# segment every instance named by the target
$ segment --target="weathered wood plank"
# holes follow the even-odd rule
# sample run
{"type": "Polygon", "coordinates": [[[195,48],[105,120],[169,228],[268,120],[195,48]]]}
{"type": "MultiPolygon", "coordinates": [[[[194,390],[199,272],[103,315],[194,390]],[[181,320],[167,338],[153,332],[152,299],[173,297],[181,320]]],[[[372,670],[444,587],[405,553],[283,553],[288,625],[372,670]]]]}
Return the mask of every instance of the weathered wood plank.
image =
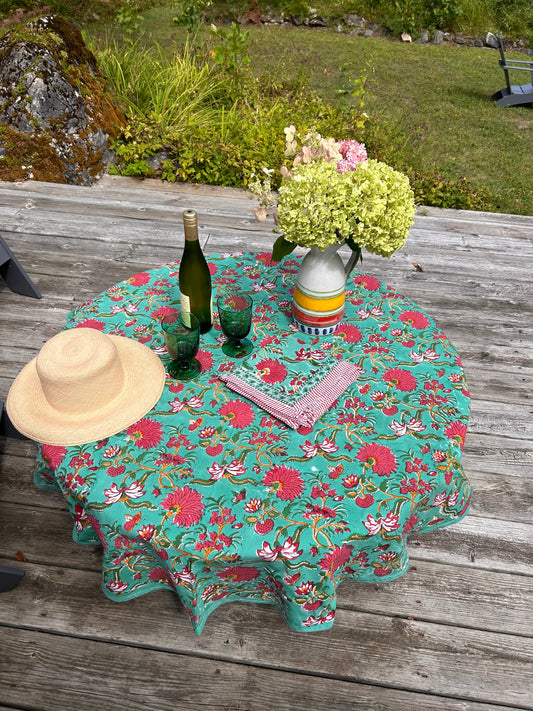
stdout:
{"type": "MultiPolygon", "coordinates": [[[[455,219],[459,218],[465,221],[477,221],[481,218],[485,218],[490,221],[500,222],[498,221],[517,223],[515,224],[528,223],[531,218],[527,216],[507,214],[495,212],[481,211],[458,210],[451,208],[441,208],[430,206],[424,206],[419,209],[427,215],[432,216],[442,215],[443,220],[449,219],[455,219]]],[[[114,180],[114,176],[105,176],[104,181],[109,179],[114,180]]]]}
{"type": "Polygon", "coordinates": [[[61,711],[74,708],[85,711],[119,706],[123,709],[203,709],[211,707],[216,711],[235,709],[247,672],[246,667],[198,659],[191,660],[185,656],[108,644],[33,633],[28,631],[3,628],[0,632],[3,648],[10,652],[0,670],[0,698],[7,703],[19,703],[23,700],[27,708],[37,708],[41,711],[61,711]]]}
{"type": "MultiPolygon", "coordinates": [[[[437,224],[433,224],[425,217],[417,216],[417,222],[411,234],[429,232],[429,238],[428,245],[434,253],[436,245],[440,244],[442,240],[439,233],[442,232],[442,226],[445,222],[444,218],[439,218],[437,224]],[[436,232],[437,240],[435,238],[436,232]]],[[[461,250],[471,250],[474,255],[479,253],[480,247],[487,248],[487,235],[483,235],[481,240],[478,239],[473,247],[465,246],[464,238],[460,235],[458,240],[454,241],[456,231],[460,232],[460,228],[456,225],[452,225],[452,229],[448,232],[447,239],[445,243],[448,257],[450,254],[450,249],[456,247],[461,250]]],[[[508,258],[515,250],[522,258],[524,254],[524,248],[527,249],[530,244],[530,240],[526,239],[525,245],[523,239],[516,240],[516,247],[513,247],[513,239],[507,230],[505,245],[502,245],[501,239],[495,239],[491,245],[497,250],[496,254],[501,254],[503,249],[508,258]]],[[[265,225],[261,225],[248,219],[249,232],[263,231],[266,237],[269,233],[271,228],[270,224],[265,225]]],[[[241,198],[236,204],[235,208],[241,217],[243,205],[248,204],[250,210],[249,217],[251,217],[251,205],[245,198],[241,198]]],[[[531,224],[531,219],[527,217],[523,223],[526,237],[530,234],[531,224]]],[[[485,216],[474,213],[474,219],[477,227],[479,221],[485,216]]],[[[231,225],[235,233],[235,221],[230,209],[229,214],[233,221],[231,225]]],[[[422,234],[417,234],[417,239],[420,245],[421,245],[424,238],[422,234]]],[[[509,224],[509,216],[505,216],[504,223],[509,224]]],[[[170,219],[174,219],[172,208],[170,208],[170,219]]],[[[142,193],[146,194],[146,187],[144,184],[142,193]]],[[[226,198],[223,203],[229,203],[226,192],[226,198]]],[[[165,193],[164,201],[169,201],[165,193]]],[[[15,227],[20,231],[20,224],[15,227]]],[[[106,199],[110,197],[106,192],[106,199]]],[[[153,191],[150,196],[153,200],[153,191]]],[[[131,216],[132,210],[127,213],[131,216]]],[[[489,217],[494,221],[494,216],[489,217]]],[[[501,237],[500,231],[497,238],[501,237]]],[[[83,195],[87,196],[87,190],[83,195]]],[[[511,269],[515,266],[511,263],[511,269]]],[[[408,246],[412,243],[408,241],[408,246]]],[[[166,194],[171,191],[165,191],[166,194]]],[[[211,192],[210,197],[214,194],[211,192]]]]}
{"type": "Polygon", "coordinates": [[[97,545],[79,545],[72,540],[73,524],[69,511],[63,508],[51,509],[9,503],[0,501],[0,556],[13,561],[19,551],[28,562],[61,565],[77,568],[93,570],[101,570],[101,547],[97,545]]]}
{"type": "MultiPolygon", "coordinates": [[[[95,191],[102,190],[107,196],[110,192],[123,195],[123,199],[127,200],[129,195],[138,191],[144,194],[149,191],[155,193],[155,200],[161,192],[170,194],[207,195],[212,198],[237,199],[249,202],[247,190],[226,187],[187,183],[168,183],[153,179],[136,179],[120,176],[104,175],[98,183],[90,188],[78,186],[70,186],[30,181],[18,183],[0,182],[0,186],[10,191],[43,193],[47,194],[51,192],[58,195],[67,194],[74,194],[82,197],[89,191],[95,191]]],[[[433,218],[437,217],[444,223],[451,221],[464,224],[477,223],[481,220],[497,224],[530,225],[532,217],[499,213],[437,208],[429,206],[423,206],[419,208],[419,215],[433,218]]]]}
{"type": "Polygon", "coordinates": [[[509,365],[507,370],[499,370],[485,366],[480,360],[470,359],[466,361],[463,357],[462,361],[470,393],[473,400],[492,400],[502,402],[518,402],[531,403],[531,389],[530,385],[533,380],[533,367],[509,365]]]}
{"type": "MultiPolygon", "coordinates": [[[[475,363],[479,362],[483,365],[489,365],[493,367],[496,372],[498,368],[505,368],[507,363],[517,367],[531,368],[531,348],[530,344],[513,343],[510,347],[507,343],[503,344],[483,341],[475,343],[466,341],[466,337],[458,344],[458,339],[454,334],[448,335],[451,330],[447,324],[443,323],[442,327],[445,331],[448,337],[457,348],[462,361],[467,362],[473,361],[475,363]]],[[[470,381],[474,376],[474,372],[468,372],[467,377],[470,381]]]]}
{"type": "MultiPolygon", "coordinates": [[[[509,277],[523,279],[521,290],[529,289],[529,272],[525,255],[521,254],[520,260],[513,260],[503,273],[499,258],[492,259],[490,254],[481,254],[482,271],[478,274],[472,274],[473,256],[465,260],[464,255],[455,257],[457,265],[451,267],[447,264],[452,257],[447,249],[430,247],[432,258],[432,272],[416,273],[409,261],[412,257],[402,252],[387,261],[371,255],[364,262],[365,270],[390,281],[389,276],[394,276],[398,289],[408,281],[411,289],[424,289],[430,293],[440,293],[434,289],[436,277],[445,292],[455,284],[463,290],[478,292],[489,300],[499,294],[511,302],[516,294],[509,277]],[[487,265],[493,265],[493,271],[487,275],[487,265]],[[461,274],[456,271],[461,267],[466,271],[461,274]],[[515,273],[509,274],[510,268],[515,273]]],[[[106,260],[127,259],[134,249],[132,242],[140,240],[150,244],[150,249],[144,248],[145,253],[157,249],[161,250],[160,258],[151,264],[159,264],[169,260],[174,253],[178,259],[181,252],[181,232],[178,226],[170,232],[166,231],[165,244],[161,244],[160,226],[155,221],[152,227],[143,228],[140,234],[132,235],[131,219],[123,220],[126,226],[124,234],[116,233],[114,221],[104,220],[99,226],[96,234],[92,234],[86,221],[81,234],[79,220],[73,220],[74,233],[59,240],[54,237],[54,244],[61,244],[61,249],[74,253],[79,257],[95,258],[93,241],[106,242],[106,260]]],[[[232,249],[239,247],[256,251],[269,250],[272,243],[272,236],[266,235],[258,241],[252,236],[252,243],[243,242],[231,232],[224,233],[223,244],[217,244],[212,234],[209,239],[207,251],[222,251],[227,248],[232,249]]],[[[42,254],[50,249],[50,235],[40,235],[38,230],[32,236],[33,244],[26,247],[35,249],[35,261],[37,265],[42,254]]],[[[10,235],[15,247],[19,242],[16,235],[10,235]]]]}
{"type": "Polygon", "coordinates": [[[475,568],[526,575],[533,575],[533,525],[474,516],[468,516],[458,523],[431,534],[414,535],[408,540],[414,558],[466,566],[475,565],[475,568]]]}
{"type": "Polygon", "coordinates": [[[22,697],[40,711],[99,711],[103,708],[119,707],[125,711],[136,711],[141,708],[153,711],[261,711],[274,708],[280,711],[307,711],[311,708],[321,711],[348,711],[376,708],[410,711],[414,708],[422,708],[426,711],[510,711],[507,707],[386,688],[297,674],[203,658],[190,658],[184,655],[42,634],[24,630],[2,629],[0,633],[3,642],[12,651],[0,675],[3,696],[7,703],[16,703],[22,697]]]}
{"type": "MultiPolygon", "coordinates": [[[[98,580],[84,578],[86,585],[62,587],[56,576],[55,585],[40,586],[33,605],[43,614],[45,626],[50,616],[53,630],[82,637],[113,641],[136,646],[183,655],[192,655],[197,658],[221,659],[292,672],[317,674],[326,677],[447,696],[485,703],[506,704],[527,709],[533,705],[532,680],[527,670],[533,661],[533,650],[529,638],[343,609],[338,611],[335,627],[323,633],[306,635],[289,630],[276,610],[270,606],[246,604],[229,604],[217,609],[211,616],[201,636],[194,635],[183,611],[172,610],[175,600],[165,593],[155,593],[117,606],[97,593],[98,580]],[[366,650],[365,661],[361,663],[361,648],[366,650]]],[[[91,648],[90,639],[85,640],[82,648],[91,648]]],[[[7,628],[0,628],[0,633],[7,633],[7,628]]]]}
{"type": "MultiPolygon", "coordinates": [[[[452,285],[459,282],[489,299],[494,288],[510,296],[510,279],[516,281],[524,293],[531,293],[524,264],[533,257],[517,249],[516,254],[492,252],[456,254],[450,248],[429,246],[425,252],[417,242],[418,236],[413,233],[406,247],[389,260],[365,254],[363,270],[391,283],[402,276],[414,283],[427,284],[429,289],[434,288],[435,282],[452,285]],[[496,266],[506,259],[511,261],[504,274],[496,266]],[[424,272],[416,272],[411,262],[421,264],[424,272]]],[[[159,249],[166,248],[171,256],[181,250],[183,241],[180,222],[165,222],[161,220],[142,221],[129,218],[110,218],[95,214],[87,215],[81,225],[79,217],[47,212],[32,215],[31,219],[24,213],[11,220],[0,209],[0,216],[6,241],[15,252],[20,243],[17,234],[34,234],[36,242],[46,242],[53,238],[61,250],[75,250],[79,257],[96,254],[91,248],[93,241],[105,247],[105,256],[109,258],[118,253],[135,254],[139,244],[147,243],[159,249]]],[[[270,252],[275,236],[269,231],[260,231],[245,221],[238,223],[229,218],[226,226],[220,224],[219,218],[212,217],[210,226],[200,222],[201,240],[207,242],[207,252],[232,252],[237,251],[270,252]]],[[[405,288],[403,281],[397,281],[396,288],[405,288]]],[[[161,263],[174,258],[170,256],[157,260],[161,263]]]]}
{"type": "Polygon", "coordinates": [[[514,477],[521,476],[531,478],[533,470],[533,447],[531,442],[514,440],[496,434],[478,434],[474,437],[467,436],[462,461],[466,472],[477,472],[480,476],[484,473],[502,473],[514,477]]]}
{"type": "MultiPolygon", "coordinates": [[[[105,176],[99,183],[90,188],[75,186],[60,186],[53,184],[30,182],[18,184],[0,182],[0,198],[4,189],[9,195],[18,194],[27,200],[34,196],[42,199],[88,201],[92,196],[105,197],[107,201],[140,202],[150,194],[150,205],[182,197],[199,201],[208,198],[210,208],[213,204],[213,198],[223,198],[217,205],[218,209],[226,209],[234,200],[242,211],[244,205],[253,206],[246,190],[203,185],[178,183],[170,184],[155,180],[137,180],[115,176],[105,176]]],[[[478,235],[480,225],[487,226],[494,230],[502,227],[508,231],[523,228],[526,235],[531,225],[531,218],[526,216],[481,212],[420,207],[416,217],[432,231],[442,230],[443,224],[449,232],[467,233],[471,230],[478,235]]]]}
{"type": "Polygon", "coordinates": [[[460,234],[465,248],[472,247],[473,241],[482,238],[495,236],[507,239],[523,240],[526,245],[530,239],[531,217],[527,216],[496,215],[496,213],[471,213],[466,217],[457,210],[455,215],[447,216],[445,212],[437,214],[424,214],[425,210],[421,209],[416,217],[417,221],[417,227],[432,232],[442,232],[460,234]]]}
{"type": "Polygon", "coordinates": [[[416,620],[531,637],[533,624],[533,579],[508,573],[480,570],[412,558],[412,562],[407,572],[400,578],[389,583],[369,585],[345,582],[339,588],[339,608],[411,618],[416,620]]]}
{"type": "MultiPolygon", "coordinates": [[[[22,458],[28,462],[29,467],[33,467],[35,460],[36,444],[29,440],[23,440],[1,437],[0,440],[0,471],[3,477],[2,461],[3,462],[2,456],[4,455],[8,456],[11,455],[22,458]]],[[[2,480],[0,476],[0,481],[2,480]]]]}
{"type": "MultiPolygon", "coordinates": [[[[511,289],[510,279],[519,280],[523,289],[528,287],[528,255],[522,247],[520,258],[511,258],[507,254],[504,271],[501,267],[502,259],[501,255],[478,247],[467,254],[463,251],[451,248],[447,243],[441,245],[438,240],[426,245],[417,231],[413,230],[406,246],[389,260],[365,253],[364,270],[380,276],[386,280],[395,275],[402,275],[414,282],[434,284],[435,280],[458,281],[466,285],[490,278],[501,287],[511,289]],[[424,272],[415,271],[412,261],[422,265],[424,272]]],[[[83,242],[89,240],[100,241],[112,232],[115,242],[126,251],[131,245],[131,219],[124,219],[121,223],[125,230],[120,230],[116,221],[103,217],[98,217],[92,212],[92,218],[97,220],[99,227],[97,233],[69,217],[64,219],[72,220],[72,232],[62,237],[60,241],[73,240],[80,241],[79,251],[83,249],[83,242]]],[[[248,234],[236,235],[233,228],[222,229],[218,226],[218,241],[210,237],[207,248],[211,251],[222,251],[239,249],[257,251],[270,251],[275,235],[268,229],[259,234],[256,229],[248,234]]],[[[164,230],[164,241],[158,227],[158,219],[142,224],[142,235],[143,242],[162,253],[161,263],[169,260],[163,250],[181,248],[183,240],[180,222],[176,221],[173,231],[164,230]]],[[[45,211],[42,216],[37,216],[32,230],[26,233],[21,228],[20,221],[14,223],[15,231],[7,233],[7,241],[32,253],[38,245],[41,253],[46,253],[50,248],[50,234],[41,235],[42,219],[50,217],[45,211]]],[[[201,231],[201,238],[207,240],[210,233],[201,231]]],[[[344,249],[340,252],[347,258],[350,252],[344,249]]],[[[4,231],[8,226],[3,215],[4,231]]],[[[61,214],[56,217],[61,221],[61,214]]]]}
{"type": "Polygon", "coordinates": [[[476,400],[472,403],[470,415],[469,432],[477,434],[501,434],[516,440],[524,440],[531,442],[533,438],[531,419],[531,404],[513,404],[509,405],[500,402],[476,400]]]}
{"type": "MultiPolygon", "coordinates": [[[[69,510],[59,490],[49,489],[44,490],[37,488],[34,483],[33,473],[35,466],[35,456],[20,456],[16,454],[9,454],[5,450],[0,456],[0,502],[24,503],[36,506],[57,509],[69,510]]],[[[20,440],[10,440],[14,443],[20,440]]],[[[16,450],[15,445],[11,449],[16,450]]]]}
{"type": "MultiPolygon", "coordinates": [[[[44,196],[28,192],[17,194],[10,189],[0,190],[0,201],[3,205],[5,229],[19,231],[22,225],[39,225],[41,213],[45,212],[54,220],[63,214],[65,225],[75,224],[70,215],[75,214],[84,214],[92,219],[103,218],[112,224],[119,225],[124,217],[131,223],[167,222],[179,226],[181,213],[184,207],[193,206],[198,210],[201,230],[216,226],[237,232],[243,229],[251,233],[262,233],[272,239],[272,220],[262,223],[255,222],[253,215],[254,203],[246,198],[230,193],[217,200],[211,195],[204,195],[198,192],[194,196],[178,191],[125,191],[121,197],[111,191],[97,187],[89,189],[81,188],[79,195],[68,194],[58,197],[55,191],[44,196]]],[[[408,241],[407,247],[417,244],[450,253],[454,251],[471,252],[474,258],[481,251],[493,250],[496,255],[515,256],[531,253],[531,228],[532,218],[526,218],[520,223],[512,222],[508,216],[497,222],[478,216],[475,222],[455,218],[453,222],[440,217],[428,217],[418,214],[411,232],[412,239],[408,241]]],[[[432,253],[429,248],[428,255],[430,259],[432,253]]]]}
{"type": "Polygon", "coordinates": [[[470,510],[470,516],[499,519],[530,524],[533,520],[533,490],[531,477],[522,478],[506,475],[507,468],[502,466],[502,473],[482,473],[470,468],[465,464],[465,470],[474,489],[474,493],[470,510]]]}

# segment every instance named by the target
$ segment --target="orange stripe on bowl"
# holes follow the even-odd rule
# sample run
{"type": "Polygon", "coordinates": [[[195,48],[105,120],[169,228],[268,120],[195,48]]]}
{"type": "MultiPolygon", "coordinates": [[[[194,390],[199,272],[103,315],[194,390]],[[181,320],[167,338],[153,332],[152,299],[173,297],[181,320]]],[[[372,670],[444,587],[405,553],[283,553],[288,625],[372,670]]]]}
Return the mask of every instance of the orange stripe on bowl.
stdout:
{"type": "Polygon", "coordinates": [[[324,299],[319,299],[310,297],[304,294],[297,288],[295,289],[293,297],[297,304],[303,308],[314,311],[323,312],[331,312],[343,306],[345,299],[344,292],[338,296],[324,299]]]}

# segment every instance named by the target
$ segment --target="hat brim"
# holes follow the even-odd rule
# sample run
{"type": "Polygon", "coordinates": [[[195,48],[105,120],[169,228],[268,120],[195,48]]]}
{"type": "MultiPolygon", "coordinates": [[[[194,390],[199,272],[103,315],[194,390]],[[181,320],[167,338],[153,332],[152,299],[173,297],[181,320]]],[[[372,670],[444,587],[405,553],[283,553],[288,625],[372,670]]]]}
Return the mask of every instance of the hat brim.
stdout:
{"type": "Polygon", "coordinates": [[[29,362],[16,377],[10,388],[6,402],[7,413],[15,428],[27,437],[40,443],[61,446],[80,445],[106,438],[125,429],[139,420],[153,408],[162,394],[165,382],[165,369],[158,356],[145,345],[126,337],[108,335],[115,343],[125,374],[125,381],[122,390],[108,405],[93,412],[67,416],[51,407],[44,395],[36,367],[37,357],[29,362]]]}

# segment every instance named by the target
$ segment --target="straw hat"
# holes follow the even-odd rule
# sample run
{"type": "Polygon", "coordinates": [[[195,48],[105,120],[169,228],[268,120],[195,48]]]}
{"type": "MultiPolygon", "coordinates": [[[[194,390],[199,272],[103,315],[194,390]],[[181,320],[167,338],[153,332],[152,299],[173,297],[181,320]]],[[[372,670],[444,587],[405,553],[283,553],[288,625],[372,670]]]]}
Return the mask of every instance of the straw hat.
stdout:
{"type": "Polygon", "coordinates": [[[121,431],[141,418],[157,403],[164,387],[165,369],[158,357],[146,346],[128,338],[108,335],[91,328],[73,328],[61,332],[49,340],[42,348],[38,356],[25,366],[13,382],[6,401],[7,412],[14,426],[24,435],[43,444],[62,445],[78,445],[102,439],[121,431]]]}

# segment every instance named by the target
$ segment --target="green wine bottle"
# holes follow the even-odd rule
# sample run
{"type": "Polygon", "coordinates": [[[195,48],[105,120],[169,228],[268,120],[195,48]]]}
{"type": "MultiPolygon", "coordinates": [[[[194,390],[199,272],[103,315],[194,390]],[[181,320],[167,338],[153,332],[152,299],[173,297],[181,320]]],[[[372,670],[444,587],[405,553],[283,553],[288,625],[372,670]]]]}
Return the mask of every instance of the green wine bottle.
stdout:
{"type": "Polygon", "coordinates": [[[194,210],[186,209],[183,214],[185,241],[184,249],[179,270],[179,282],[181,309],[183,321],[187,326],[187,314],[194,313],[200,322],[200,333],[207,333],[212,328],[212,310],[211,279],[209,269],[199,243],[198,232],[197,214],[194,210]]]}

